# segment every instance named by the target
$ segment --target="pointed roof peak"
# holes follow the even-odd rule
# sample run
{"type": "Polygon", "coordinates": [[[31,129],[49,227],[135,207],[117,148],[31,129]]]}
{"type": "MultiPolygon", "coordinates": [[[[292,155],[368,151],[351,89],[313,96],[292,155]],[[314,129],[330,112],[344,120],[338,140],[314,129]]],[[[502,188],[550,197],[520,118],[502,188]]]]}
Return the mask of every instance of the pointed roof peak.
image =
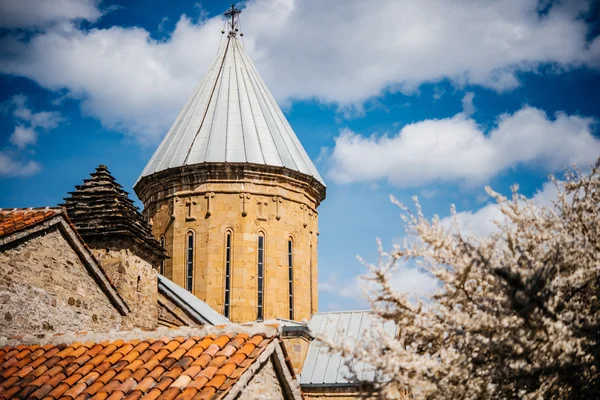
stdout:
{"type": "Polygon", "coordinates": [[[106,172],[110,174],[110,173],[107,166],[103,164],[100,164],[96,169],[97,172],[106,172]]]}
{"type": "Polygon", "coordinates": [[[146,254],[150,254],[151,258],[159,259],[164,258],[164,251],[152,234],[150,226],[143,217],[138,208],[128,194],[109,172],[107,166],[101,165],[90,174],[91,178],[83,179],[83,184],[75,186],[75,192],[69,192],[70,196],[65,198],[64,206],[69,218],[80,234],[89,245],[103,244],[108,240],[118,238],[128,237],[136,243],[135,247],[140,249],[146,254]]]}
{"type": "MultiPolygon", "coordinates": [[[[240,26],[239,15],[242,11],[242,10],[236,8],[235,3],[223,14],[228,20],[227,24],[229,27],[229,32],[228,37],[235,36],[239,30],[238,26],[240,26]]],[[[221,34],[225,33],[224,29],[221,34]]],[[[243,36],[243,32],[239,35],[243,36]]]]}
{"type": "Polygon", "coordinates": [[[324,182],[274,98],[236,36],[239,23],[239,12],[234,5],[229,12],[231,32],[219,50],[215,59],[174,122],[138,180],[164,170],[203,163],[240,163],[265,165],[285,168],[313,177],[325,187],[324,182]]]}

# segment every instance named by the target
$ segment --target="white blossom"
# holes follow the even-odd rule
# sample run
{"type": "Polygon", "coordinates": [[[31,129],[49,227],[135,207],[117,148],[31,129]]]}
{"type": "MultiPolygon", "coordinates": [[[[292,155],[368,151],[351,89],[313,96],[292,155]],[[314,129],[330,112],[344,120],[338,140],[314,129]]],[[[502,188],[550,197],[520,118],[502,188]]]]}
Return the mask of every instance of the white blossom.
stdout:
{"type": "Polygon", "coordinates": [[[565,173],[565,181],[553,180],[558,190],[558,196],[552,207],[539,206],[518,193],[514,186],[512,198],[507,198],[487,188],[499,206],[504,218],[497,222],[499,230],[486,237],[465,236],[455,222],[451,229],[443,226],[438,217],[426,219],[415,197],[415,213],[392,197],[402,211],[401,215],[408,232],[418,238],[386,252],[378,241],[380,258],[377,265],[363,262],[368,269],[366,292],[376,318],[394,321],[399,327],[396,337],[378,331],[378,340],[350,343],[336,343],[320,338],[334,352],[340,352],[351,361],[348,366],[361,361],[375,368],[377,380],[362,386],[374,397],[394,399],[406,396],[406,390],[414,399],[486,399],[503,398],[544,399],[585,399],[600,398],[600,158],[589,174],[583,174],[575,167],[565,173]],[[428,299],[418,301],[393,289],[390,280],[400,264],[411,260],[440,281],[440,289],[428,299]]]}

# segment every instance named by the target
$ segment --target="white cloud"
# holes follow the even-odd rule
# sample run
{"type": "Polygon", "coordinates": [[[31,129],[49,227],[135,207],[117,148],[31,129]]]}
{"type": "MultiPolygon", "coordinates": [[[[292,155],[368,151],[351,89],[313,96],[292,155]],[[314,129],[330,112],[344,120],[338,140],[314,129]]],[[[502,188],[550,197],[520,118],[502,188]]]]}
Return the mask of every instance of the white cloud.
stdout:
{"type": "MultiPolygon", "coordinates": [[[[371,283],[363,279],[359,276],[355,276],[350,279],[340,279],[335,275],[330,275],[328,281],[323,282],[319,282],[319,290],[330,293],[338,298],[337,304],[343,304],[347,307],[358,309],[368,309],[369,305],[367,301],[364,297],[364,289],[369,287],[371,283]]],[[[438,287],[438,280],[434,277],[417,268],[406,265],[402,265],[391,277],[390,283],[396,291],[421,298],[434,293],[438,287]]]]}
{"type": "Polygon", "coordinates": [[[0,0],[0,27],[9,28],[36,27],[41,27],[58,22],[64,22],[77,19],[82,19],[94,21],[100,17],[101,13],[97,6],[99,2],[98,0],[0,0]]]}
{"type": "Polygon", "coordinates": [[[319,290],[325,292],[332,293],[338,296],[345,298],[354,298],[362,295],[360,284],[360,278],[357,276],[353,277],[350,281],[340,282],[340,278],[336,275],[330,275],[328,280],[323,282],[319,282],[319,290]]]}
{"type": "Polygon", "coordinates": [[[439,193],[439,189],[435,188],[424,188],[420,190],[420,196],[427,199],[433,198],[435,196],[439,193]]]}
{"type": "Polygon", "coordinates": [[[461,101],[462,102],[463,114],[468,117],[470,117],[476,110],[476,109],[473,103],[474,97],[474,93],[472,92],[466,92],[464,96],[461,101]]]}
{"type": "Polygon", "coordinates": [[[67,88],[71,97],[81,98],[84,113],[97,117],[108,127],[138,135],[143,139],[155,139],[164,133],[187,97],[192,91],[215,52],[219,37],[212,34],[217,40],[209,43],[201,38],[214,31],[219,36],[220,24],[215,21],[201,26],[194,25],[187,19],[182,19],[168,42],[159,42],[152,40],[147,31],[137,28],[128,29],[117,27],[86,32],[75,30],[67,34],[53,31],[34,37],[27,46],[17,45],[11,56],[0,60],[0,70],[30,77],[51,90],[67,88]]]}
{"type": "Polygon", "coordinates": [[[40,131],[48,131],[57,128],[64,119],[58,112],[52,111],[48,111],[34,112],[28,105],[28,100],[26,96],[22,95],[15,95],[7,103],[4,108],[11,111],[16,121],[16,125],[5,147],[0,150],[0,176],[28,176],[36,173],[42,168],[38,162],[31,160],[27,160],[25,149],[36,144],[40,131]]]}
{"type": "MultiPolygon", "coordinates": [[[[487,236],[497,231],[496,221],[500,222],[506,219],[500,210],[499,205],[495,203],[490,203],[475,211],[464,211],[456,213],[456,217],[460,231],[466,234],[474,234],[477,236],[487,236]]],[[[557,189],[553,182],[547,180],[540,190],[535,193],[531,200],[539,206],[552,207],[552,201],[557,199],[557,189]]],[[[444,217],[441,221],[444,226],[451,229],[452,223],[451,217],[444,217]]]]}
{"type": "Polygon", "coordinates": [[[34,112],[27,104],[28,100],[26,96],[19,94],[12,97],[11,104],[14,108],[13,114],[16,119],[23,123],[27,123],[32,129],[40,128],[44,130],[51,130],[57,128],[64,119],[59,112],[53,111],[48,111],[34,112]]]}
{"type": "Polygon", "coordinates": [[[435,100],[439,100],[445,94],[445,90],[443,87],[435,86],[433,92],[433,99],[435,100]]]}
{"type": "MultiPolygon", "coordinates": [[[[363,294],[363,288],[370,284],[358,276],[348,277],[346,273],[330,273],[326,279],[319,282],[319,291],[329,294],[325,305],[328,311],[333,311],[343,309],[368,309],[369,305],[363,294]]],[[[392,286],[396,291],[422,298],[432,294],[439,288],[439,282],[436,278],[420,269],[416,268],[404,262],[392,276],[390,282],[392,286]]],[[[460,230],[464,235],[487,236],[498,230],[495,221],[502,221],[504,217],[496,203],[491,203],[473,211],[463,211],[456,214],[457,223],[460,230]]],[[[557,199],[557,190],[553,182],[547,181],[531,198],[533,202],[539,206],[551,206],[553,200],[557,199]]],[[[441,219],[441,224],[447,229],[452,229],[453,223],[452,218],[448,216],[441,219]]],[[[415,239],[411,237],[402,237],[394,240],[393,242],[402,246],[405,239],[409,242],[415,239]]],[[[486,195],[487,200],[492,199],[486,195]]]]}
{"type": "Polygon", "coordinates": [[[55,129],[63,120],[59,112],[49,112],[45,111],[37,113],[33,113],[31,109],[24,107],[16,109],[14,114],[17,118],[23,121],[30,123],[32,127],[45,129],[49,130],[51,129],[55,129]]]}
{"type": "Polygon", "coordinates": [[[15,158],[5,151],[0,151],[0,176],[26,176],[34,174],[38,172],[41,168],[40,164],[36,162],[31,160],[27,161],[21,161],[15,158]]]}
{"type": "Polygon", "coordinates": [[[554,119],[549,119],[542,110],[526,106],[512,114],[504,114],[498,118],[497,126],[487,132],[472,119],[460,113],[451,118],[421,121],[406,126],[394,135],[364,137],[345,128],[335,140],[335,146],[329,159],[330,166],[329,177],[335,181],[343,183],[386,179],[392,184],[400,187],[415,186],[438,181],[465,181],[469,183],[481,183],[503,171],[520,164],[540,166],[548,171],[554,171],[574,163],[583,166],[593,163],[600,153],[600,140],[592,135],[593,119],[557,113],[554,119]]]}
{"type": "MultiPolygon", "coordinates": [[[[458,227],[462,233],[469,235],[472,234],[483,237],[497,231],[496,221],[503,221],[504,217],[500,210],[499,206],[495,203],[490,203],[476,211],[465,211],[457,213],[456,216],[458,227]]],[[[452,225],[452,221],[450,217],[444,217],[441,221],[449,230],[452,225]]]]}
{"type": "Polygon", "coordinates": [[[276,82],[278,97],[316,97],[345,104],[351,104],[379,94],[386,87],[391,85],[397,90],[412,90],[424,82],[434,82],[446,78],[458,84],[473,83],[501,89],[509,89],[518,85],[517,71],[534,70],[540,63],[555,62],[567,68],[573,63],[586,63],[590,54],[586,48],[586,27],[576,13],[582,9],[569,4],[553,7],[544,18],[536,12],[537,0],[487,1],[483,2],[430,0],[380,0],[375,7],[361,0],[343,1],[343,9],[337,1],[252,1],[245,19],[247,36],[254,39],[255,60],[267,77],[267,82],[276,82]]]}
{"type": "Polygon", "coordinates": [[[161,20],[161,21],[158,26],[158,31],[160,32],[164,32],[166,30],[165,26],[167,23],[169,19],[168,17],[163,17],[161,20]]]}
{"type": "Polygon", "coordinates": [[[399,268],[397,272],[391,278],[390,283],[395,290],[401,293],[411,294],[420,297],[434,293],[438,287],[438,280],[434,277],[417,268],[405,266],[399,268]]]}
{"type": "MultiPolygon", "coordinates": [[[[553,201],[557,200],[558,192],[557,188],[553,182],[548,181],[543,184],[541,189],[536,192],[532,198],[533,202],[537,205],[541,207],[553,207],[553,201]]],[[[585,172],[588,169],[581,166],[581,170],[585,172]]]]}
{"type": "Polygon", "coordinates": [[[37,132],[31,127],[27,128],[21,125],[17,125],[8,141],[16,146],[20,149],[24,149],[26,146],[34,144],[37,142],[37,132]]]}
{"type": "MultiPolygon", "coordinates": [[[[477,84],[503,90],[518,86],[518,72],[536,70],[540,64],[554,63],[560,71],[576,66],[598,65],[600,60],[600,39],[586,43],[587,26],[580,15],[587,7],[573,6],[584,2],[563,2],[553,6],[545,16],[539,16],[536,10],[537,0],[510,0],[479,2],[467,0],[379,0],[376,7],[362,0],[332,1],[303,0],[252,0],[247,2],[242,17],[247,50],[278,100],[314,98],[338,104],[342,110],[362,110],[363,102],[388,90],[412,91],[423,83],[447,79],[457,85],[477,84]]],[[[220,17],[194,22],[184,16],[177,24],[175,31],[165,40],[155,41],[145,29],[115,27],[85,31],[77,27],[50,29],[22,43],[17,36],[3,39],[0,72],[29,77],[48,89],[67,89],[70,95],[83,99],[83,111],[101,120],[103,125],[154,140],[164,133],[215,55],[222,25],[220,17]]],[[[93,15],[78,11],[71,17],[94,19],[93,15]]],[[[46,10],[48,20],[54,15],[46,10]]]]}

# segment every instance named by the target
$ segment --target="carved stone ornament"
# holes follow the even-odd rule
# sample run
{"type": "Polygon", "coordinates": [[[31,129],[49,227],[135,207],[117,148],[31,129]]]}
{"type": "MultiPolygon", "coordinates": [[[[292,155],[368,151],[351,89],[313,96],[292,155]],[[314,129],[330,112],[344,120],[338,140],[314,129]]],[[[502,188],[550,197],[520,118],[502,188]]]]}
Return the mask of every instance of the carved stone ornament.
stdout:
{"type": "Polygon", "coordinates": [[[176,217],[175,211],[176,207],[176,203],[180,202],[178,197],[174,197],[169,203],[169,214],[171,219],[175,219],[176,217]]]}
{"type": "Polygon", "coordinates": [[[195,214],[194,216],[193,209],[196,204],[198,204],[194,201],[190,200],[186,202],[186,205],[188,212],[187,211],[186,221],[195,221],[196,219],[195,214]]]}
{"type": "Polygon", "coordinates": [[[246,217],[248,213],[247,212],[246,208],[247,204],[247,202],[250,198],[250,195],[246,193],[240,193],[240,195],[239,196],[242,201],[242,217],[246,217]]]}
{"type": "Polygon", "coordinates": [[[205,198],[207,199],[207,209],[206,216],[207,218],[211,216],[212,214],[212,204],[211,199],[215,197],[215,193],[214,192],[210,192],[205,194],[205,198]]]}
{"type": "Polygon", "coordinates": [[[272,201],[275,202],[276,206],[276,220],[278,220],[278,222],[281,218],[280,211],[280,204],[282,204],[282,198],[278,196],[276,196],[272,198],[272,201]]]}

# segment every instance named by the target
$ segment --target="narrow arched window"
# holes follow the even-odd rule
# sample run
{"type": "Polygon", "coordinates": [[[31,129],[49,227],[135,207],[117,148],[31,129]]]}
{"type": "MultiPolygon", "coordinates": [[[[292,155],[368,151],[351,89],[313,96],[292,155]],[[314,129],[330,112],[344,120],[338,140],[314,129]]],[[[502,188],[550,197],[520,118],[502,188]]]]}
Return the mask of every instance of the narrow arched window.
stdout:
{"type": "Polygon", "coordinates": [[[313,311],[313,247],[311,242],[310,246],[309,267],[310,272],[309,276],[310,282],[309,286],[310,290],[310,312],[312,317],[313,311]]]}
{"type": "Polygon", "coordinates": [[[288,288],[289,298],[289,319],[292,320],[294,319],[294,307],[293,276],[293,242],[290,238],[288,241],[288,284],[289,290],[288,288]]]}
{"type": "Polygon", "coordinates": [[[186,260],[186,289],[191,292],[192,290],[193,281],[194,259],[194,232],[188,232],[187,235],[186,260]]]}
{"type": "MultiPolygon", "coordinates": [[[[162,259],[160,265],[159,270],[159,274],[164,275],[164,263],[165,263],[164,259],[162,259]]],[[[160,244],[163,249],[165,249],[165,238],[166,237],[162,236],[160,238],[160,244]]]]}
{"type": "Polygon", "coordinates": [[[229,319],[230,316],[230,304],[231,282],[231,262],[232,240],[232,234],[229,230],[226,234],[225,245],[225,286],[224,309],[224,316],[229,319]]]}
{"type": "Polygon", "coordinates": [[[257,262],[258,266],[257,283],[257,320],[261,322],[264,318],[263,302],[264,279],[264,256],[265,238],[263,234],[259,234],[258,239],[258,258],[257,262]]]}

